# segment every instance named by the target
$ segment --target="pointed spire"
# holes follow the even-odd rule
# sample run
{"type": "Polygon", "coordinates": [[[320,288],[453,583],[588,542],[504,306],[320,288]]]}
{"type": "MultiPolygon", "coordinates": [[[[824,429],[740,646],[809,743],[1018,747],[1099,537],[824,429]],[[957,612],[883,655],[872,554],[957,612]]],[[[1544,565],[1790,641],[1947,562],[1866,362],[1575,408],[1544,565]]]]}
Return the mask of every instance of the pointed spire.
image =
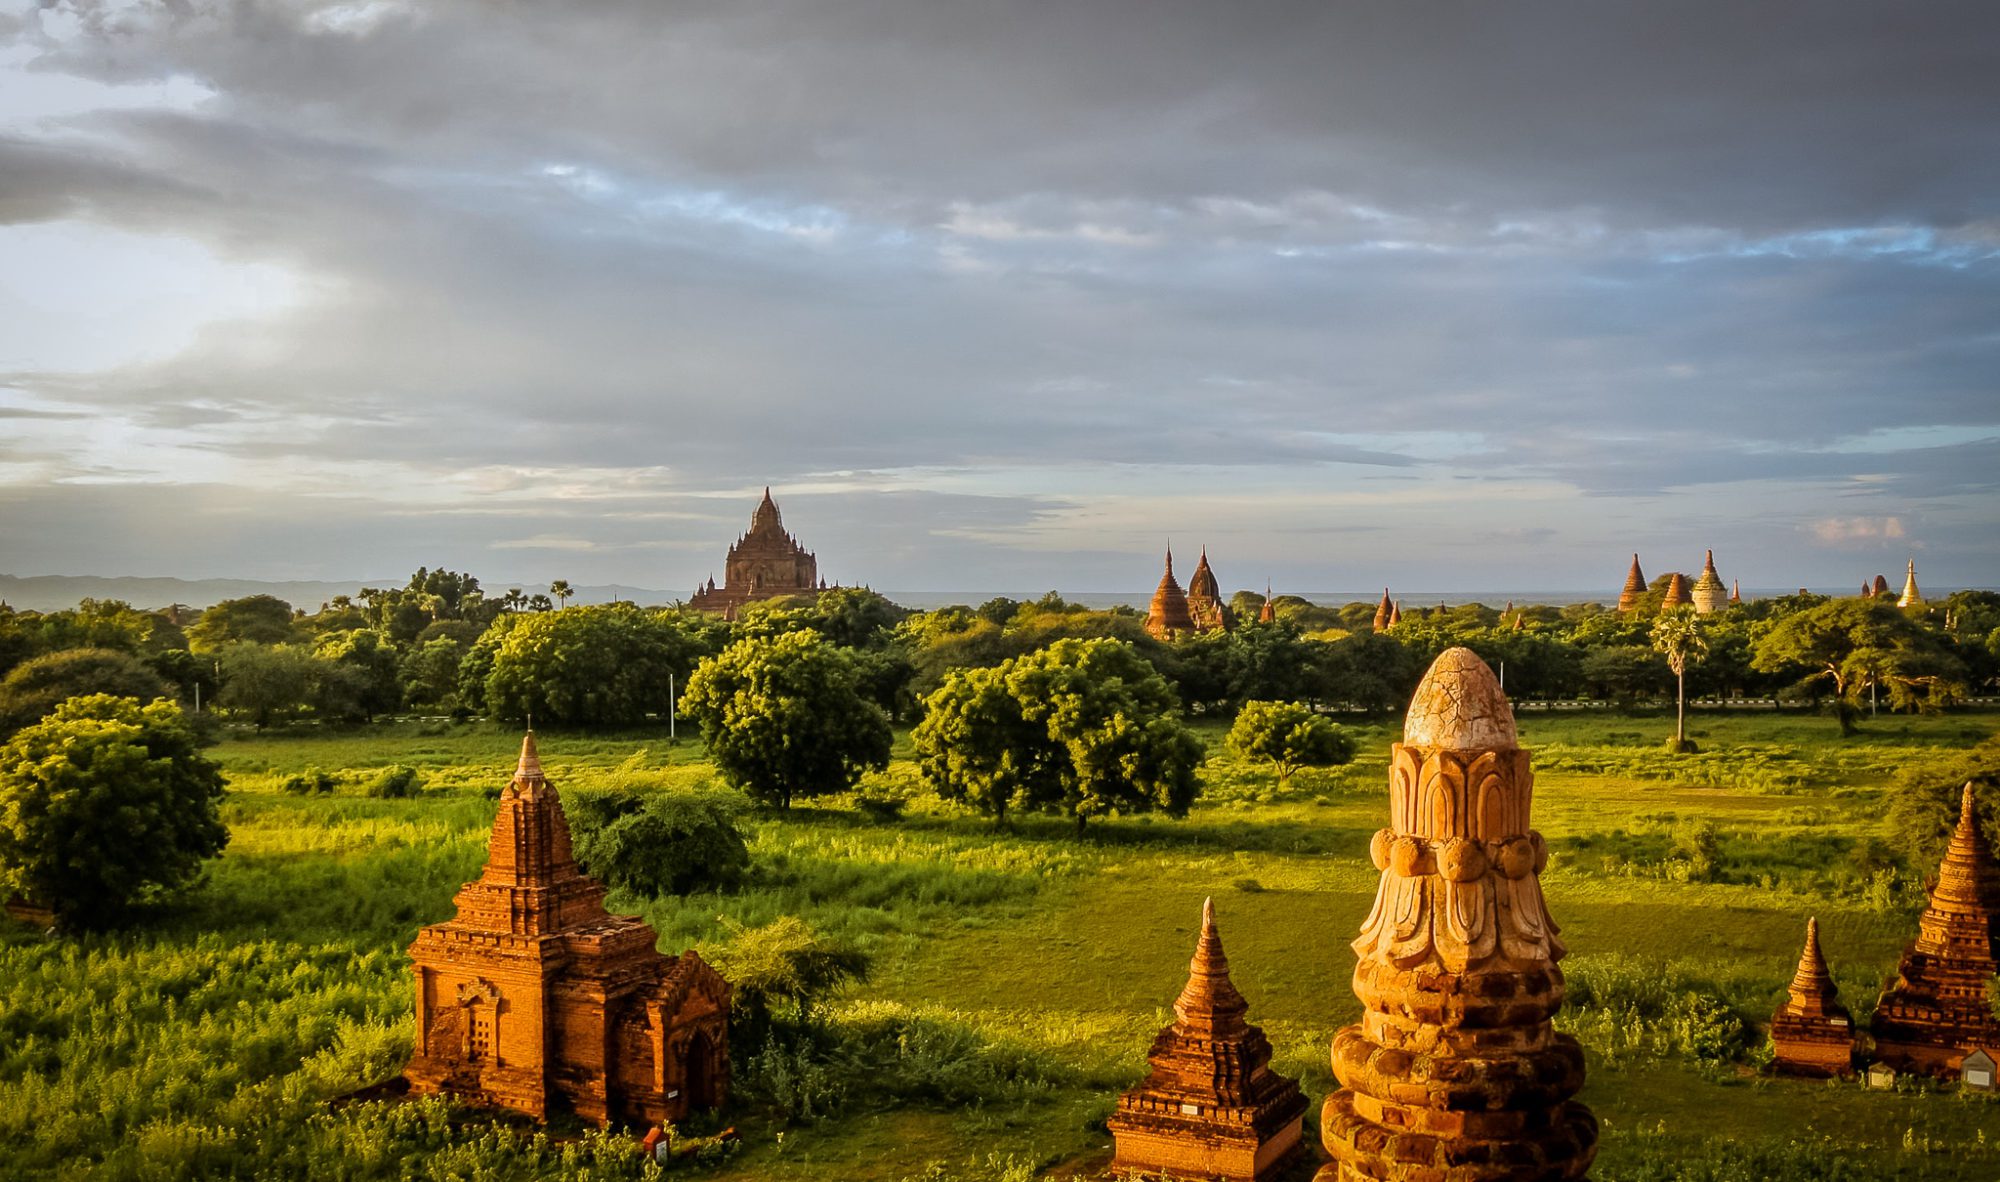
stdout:
{"type": "Polygon", "coordinates": [[[530,728],[524,735],[521,751],[514,778],[514,783],[520,785],[545,782],[546,777],[539,760],[534,731],[530,728]]]}
{"type": "Polygon", "coordinates": [[[1924,600],[1917,584],[1914,569],[1914,558],[1909,560],[1905,586],[1897,601],[1897,607],[1906,607],[1923,604],[1924,600]]]}
{"type": "Polygon", "coordinates": [[[1192,632],[1195,628],[1188,601],[1173,573],[1171,547],[1166,550],[1164,573],[1150,604],[1145,626],[1149,634],[1158,639],[1167,639],[1177,633],[1192,632]]]}
{"type": "Polygon", "coordinates": [[[1374,631],[1379,632],[1388,628],[1393,607],[1388,588],[1385,587],[1373,619],[1372,627],[1374,631]]]}
{"type": "Polygon", "coordinates": [[[1259,612],[1259,622],[1270,623],[1275,621],[1275,614],[1271,586],[1267,579],[1267,586],[1265,598],[1259,612]]]}
{"type": "Polygon", "coordinates": [[[1678,572],[1674,572],[1669,579],[1661,605],[1662,611],[1691,604],[1691,591],[1686,577],[1678,572]]]}
{"type": "Polygon", "coordinates": [[[1740,580],[1733,580],[1729,602],[1733,604],[1738,604],[1742,603],[1740,589],[1740,580]]]}
{"type": "Polygon", "coordinates": [[[1627,578],[1619,596],[1618,611],[1629,611],[1634,609],[1647,590],[1647,584],[1640,566],[1638,553],[1634,552],[1627,578]]]}
{"type": "Polygon", "coordinates": [[[1836,995],[1836,989],[1820,946],[1816,916],[1808,919],[1805,940],[1797,970],[1789,988],[1791,1012],[1801,1016],[1815,1016],[1826,1012],[1836,995]]]}
{"type": "Polygon", "coordinates": [[[1401,622],[1402,614],[1400,600],[1396,600],[1392,605],[1387,622],[1387,626],[1393,628],[1401,622]]]}
{"type": "Polygon", "coordinates": [[[1242,1029],[1248,1005],[1233,984],[1214,915],[1213,900],[1204,900],[1201,929],[1195,953],[1189,964],[1189,979],[1174,1006],[1179,1026],[1211,1035],[1236,1033],[1242,1029]]]}

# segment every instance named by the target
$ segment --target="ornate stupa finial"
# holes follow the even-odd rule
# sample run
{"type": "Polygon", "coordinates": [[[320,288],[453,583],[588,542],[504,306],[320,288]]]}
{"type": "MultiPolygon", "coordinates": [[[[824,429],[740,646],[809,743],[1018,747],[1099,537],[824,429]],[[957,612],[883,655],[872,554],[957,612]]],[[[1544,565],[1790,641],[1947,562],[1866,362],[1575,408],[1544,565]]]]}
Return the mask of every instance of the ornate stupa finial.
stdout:
{"type": "Polygon", "coordinates": [[[1475,1182],[1581,1179],[1596,1156],[1597,1121],[1574,1097],[1585,1077],[1582,1047],[1550,1024],[1564,999],[1563,946],[1538,884],[1548,847],[1531,825],[1533,776],[1528,753],[1520,749],[1511,708],[1491,669],[1468,648],[1449,648],[1425,674],[1411,702],[1402,742],[1391,745],[1388,824],[1371,842],[1371,858],[1381,874],[1375,905],[1353,945],[1358,957],[1352,985],[1364,1008],[1361,1021],[1335,1034],[1331,1065],[1343,1086],[1323,1106],[1322,1140],[1335,1161],[1320,1171],[1317,1182],[1426,1182],[1447,1177],[1475,1182]]]}
{"type": "Polygon", "coordinates": [[[547,780],[539,760],[534,731],[530,729],[525,732],[514,778],[514,784],[542,783],[547,780]]]}
{"type": "Polygon", "coordinates": [[[1905,586],[1897,601],[1897,607],[1906,607],[1923,604],[1924,599],[1918,587],[1914,570],[1914,559],[1910,558],[1908,565],[1905,586]]]}

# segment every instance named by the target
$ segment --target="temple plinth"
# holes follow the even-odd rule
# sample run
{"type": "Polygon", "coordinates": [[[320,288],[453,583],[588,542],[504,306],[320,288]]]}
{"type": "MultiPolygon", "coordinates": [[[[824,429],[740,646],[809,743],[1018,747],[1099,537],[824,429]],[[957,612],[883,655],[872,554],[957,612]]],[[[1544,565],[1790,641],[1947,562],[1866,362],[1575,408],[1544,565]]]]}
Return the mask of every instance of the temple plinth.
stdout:
{"type": "Polygon", "coordinates": [[[2000,1045],[2000,1025],[1986,999],[1986,983],[2000,963],[2000,932],[1996,932],[1996,917],[2000,917],[2000,870],[1977,823],[1973,786],[1968,782],[1963,789],[1960,815],[1919,924],[1919,936],[1903,953],[1897,974],[1882,994],[1871,1022],[1878,1058],[1902,1069],[1941,1074],[1953,1072],[1971,1047],[2000,1045]]]}
{"type": "Polygon", "coordinates": [[[1631,566],[1617,602],[1617,611],[1628,612],[1634,610],[1647,592],[1648,586],[1641,569],[1638,554],[1634,553],[1631,566]]]}
{"type": "Polygon", "coordinates": [[[502,793],[483,874],[456,893],[457,917],[421,929],[411,949],[416,981],[416,1046],[403,1075],[416,1093],[446,1093],[542,1119],[564,1107],[597,1124],[619,1119],[661,1124],[722,1103],[727,1094],[729,986],[692,950],[672,959],[658,952],[656,931],[636,917],[610,915],[603,906],[606,888],[584,874],[573,858],[569,829],[557,795],[542,770],[532,733],[525,738],[515,777],[502,793]]]}
{"type": "Polygon", "coordinates": [[[1856,1033],[1850,1014],[1838,1001],[1835,986],[1821,950],[1816,918],[1808,919],[1805,941],[1787,1001],[1774,1012],[1770,1030],[1776,1068],[1786,1073],[1813,1076],[1847,1075],[1851,1072],[1856,1033]]]}
{"type": "Polygon", "coordinates": [[[1317,1174],[1318,1182],[1517,1182],[1582,1178],[1596,1155],[1597,1125],[1590,1111],[1572,1099],[1584,1081],[1584,1057],[1578,1042],[1550,1025],[1565,996],[1559,961],[1566,952],[1538,885],[1547,845],[1530,824],[1533,780],[1529,754],[1519,748],[1511,708],[1490,669],[1469,649],[1453,648],[1440,655],[1416,690],[1401,743],[1391,745],[1390,824],[1371,841],[1372,859],[1381,873],[1376,901],[1357,941],[1353,988],[1365,1007],[1362,1022],[1339,1031],[1332,1042],[1332,1067],[1343,1087],[1326,1100],[1321,1121],[1324,1144],[1335,1160],[1317,1174]]]}
{"type": "Polygon", "coordinates": [[[1204,901],[1201,930],[1186,986],[1175,1003],[1175,1021],[1158,1034],[1149,1053],[1150,1071],[1142,1085],[1119,1098],[1117,1110],[1107,1123],[1116,1145],[1112,1171],[1115,1176],[1263,1182],[1283,1172],[1303,1150],[1302,1121],[1308,1104],[1294,1080],[1270,1070],[1271,1046],[1260,1028],[1246,1023],[1247,1002],[1233,985],[1210,901],[1204,901]]]}

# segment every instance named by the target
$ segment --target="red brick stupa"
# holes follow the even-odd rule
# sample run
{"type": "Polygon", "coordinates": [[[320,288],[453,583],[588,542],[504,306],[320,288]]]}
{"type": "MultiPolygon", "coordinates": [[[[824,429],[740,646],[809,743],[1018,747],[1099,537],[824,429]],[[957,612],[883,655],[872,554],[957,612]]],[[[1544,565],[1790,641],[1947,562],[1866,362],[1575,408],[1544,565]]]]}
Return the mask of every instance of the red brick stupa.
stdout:
{"type": "Polygon", "coordinates": [[[1114,1176],[1262,1182],[1283,1172],[1303,1150],[1302,1123],[1307,1104],[1295,1081],[1270,1070],[1271,1046],[1260,1028],[1246,1023],[1247,1002],[1233,985],[1215,922],[1212,899],[1203,905],[1202,928],[1187,984],[1175,1004],[1176,1021],[1158,1034],[1148,1055],[1152,1070],[1138,1088],[1120,1097],[1117,1112],[1106,1122],[1115,1139],[1114,1176]]]}
{"type": "Polygon", "coordinates": [[[1691,605],[1693,601],[1689,582],[1684,574],[1673,572],[1669,577],[1660,607],[1663,612],[1679,607],[1691,605]]]}
{"type": "Polygon", "coordinates": [[[1189,582],[1186,597],[1190,618],[1196,631],[1203,632],[1225,631],[1230,625],[1228,610],[1221,597],[1219,583],[1209,565],[1204,546],[1196,569],[1189,582]]]}
{"type": "Polygon", "coordinates": [[[1850,1074],[1856,1033],[1849,1013],[1837,1000],[1836,989],[1820,947],[1816,920],[1808,919],[1804,948],[1786,1001],[1774,1013],[1770,1030],[1776,1066],[1781,1072],[1819,1077],[1850,1074]]]}
{"type": "Polygon", "coordinates": [[[699,610],[716,612],[733,619],[740,608],[751,602],[787,596],[812,595],[828,587],[818,574],[816,555],[806,550],[783,526],[781,515],[767,485],[762,500],[753,512],[750,528],[730,547],[725,560],[725,584],[718,588],[712,576],[702,585],[697,586],[687,605],[699,610]]]}
{"type": "Polygon", "coordinates": [[[1332,1068],[1344,1087],[1326,1100],[1321,1119],[1323,1142],[1335,1160],[1318,1173],[1318,1182],[1515,1182],[1582,1178],[1596,1156],[1597,1124],[1590,1111],[1571,1099],[1584,1083],[1584,1057],[1576,1040],[1551,1028],[1566,988],[1557,962],[1567,953],[1538,886],[1548,848],[1530,825],[1533,781],[1529,754],[1519,748],[1511,709],[1492,671],[1468,648],[1451,648],[1438,657],[1418,687],[1390,764],[1391,825],[1375,834],[1370,851],[1381,876],[1376,903],[1353,946],[1359,957],[1352,984],[1364,1007],[1362,1022],[1339,1031],[1332,1042],[1332,1068]]]}
{"type": "Polygon", "coordinates": [[[1385,586],[1382,598],[1378,604],[1372,620],[1372,631],[1377,632],[1384,631],[1390,624],[1393,607],[1389,591],[1385,586]]]}
{"type": "Polygon", "coordinates": [[[544,776],[531,732],[524,740],[516,776],[503,792],[489,843],[489,860],[480,878],[458,891],[456,918],[421,929],[411,949],[416,979],[416,1048],[403,1076],[417,1093],[446,1093],[542,1119],[562,1107],[598,1124],[620,1119],[655,1124],[678,1120],[695,1110],[718,1107],[727,1096],[729,985],[692,950],[672,959],[658,952],[656,931],[638,919],[606,913],[604,887],[584,874],[573,859],[569,829],[555,789],[544,776]]]}
{"type": "Polygon", "coordinates": [[[1624,612],[1634,610],[1647,592],[1648,586],[1641,569],[1638,554],[1634,553],[1631,567],[1617,603],[1617,611],[1624,612]]]}
{"type": "Polygon", "coordinates": [[[1943,1075],[1955,1072],[1967,1050],[2000,1043],[2000,1025],[1986,1000],[1986,984],[2000,962],[2000,933],[1996,933],[1996,917],[2000,917],[2000,870],[1975,818],[1973,786],[1968,782],[1963,791],[1961,813],[1921,920],[1919,937],[1904,951],[1898,973],[1881,995],[1871,1023],[1878,1058],[1898,1068],[1943,1075]]]}
{"type": "Polygon", "coordinates": [[[1195,631],[1196,625],[1190,611],[1188,600],[1174,574],[1171,550],[1166,551],[1164,573],[1152,599],[1144,626],[1147,632],[1157,639],[1163,640],[1195,631]]]}

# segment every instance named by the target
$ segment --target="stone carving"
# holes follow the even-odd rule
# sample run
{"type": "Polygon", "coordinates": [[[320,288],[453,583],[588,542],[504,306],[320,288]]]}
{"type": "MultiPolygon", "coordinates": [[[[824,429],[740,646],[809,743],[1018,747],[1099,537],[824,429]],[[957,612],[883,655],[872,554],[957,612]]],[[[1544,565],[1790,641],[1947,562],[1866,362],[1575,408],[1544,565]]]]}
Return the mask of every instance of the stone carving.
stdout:
{"type": "Polygon", "coordinates": [[[784,529],[779,511],[767,486],[762,500],[754,511],[750,528],[729,550],[725,562],[725,583],[717,588],[712,576],[694,591],[688,605],[699,610],[717,612],[732,620],[739,609],[750,602],[792,595],[809,595],[828,588],[826,583],[818,577],[816,555],[807,551],[784,529]]]}
{"type": "Polygon", "coordinates": [[[1270,1071],[1271,1048],[1261,1029],[1244,1021],[1248,1004],[1232,983],[1210,900],[1203,904],[1202,927],[1187,983],[1175,1004],[1175,1021],[1160,1032],[1149,1053],[1150,1073],[1139,1087],[1120,1097],[1116,1113],[1107,1121],[1115,1146],[1114,1175],[1261,1182],[1283,1173],[1303,1150],[1302,1121],[1308,1104],[1294,1080],[1270,1071]]]}
{"type": "Polygon", "coordinates": [[[1638,555],[1634,553],[1631,566],[1617,603],[1617,611],[1626,612],[1634,610],[1647,592],[1647,583],[1641,569],[1638,555]]]}
{"type": "Polygon", "coordinates": [[[1985,998],[1985,987],[2000,962],[2000,932],[1996,932],[1996,917],[2000,917],[2000,870],[1976,821],[1973,785],[1968,783],[1963,790],[1961,813],[1919,923],[1919,936],[1903,953],[1897,975],[1883,991],[1871,1022],[1878,1058],[1899,1068],[1943,1075],[1956,1071],[1965,1052],[1974,1046],[2000,1043],[2000,1026],[1985,998]]]}
{"type": "Polygon", "coordinates": [[[1584,1055],[1574,1038],[1554,1032],[1550,1020],[1564,999],[1564,978],[1557,963],[1566,953],[1536,877],[1547,861],[1547,844],[1530,826],[1533,778],[1528,753],[1519,748],[1511,709],[1491,670],[1470,650],[1455,647],[1438,656],[1415,693],[1401,742],[1391,746],[1389,827],[1375,834],[1370,853],[1381,874],[1375,905],[1353,945],[1359,957],[1352,983],[1365,1008],[1361,1023],[1341,1030],[1332,1042],[1332,1066],[1343,1087],[1327,1100],[1322,1115],[1323,1142],[1335,1160],[1319,1172],[1317,1181],[1482,1182],[1581,1178],[1594,1160],[1597,1128],[1591,1112],[1571,1099],[1584,1082],[1584,1055]]]}
{"type": "Polygon", "coordinates": [[[1690,599],[1698,614],[1707,614],[1720,610],[1729,603],[1728,590],[1719,577],[1714,564],[1713,552],[1710,548],[1705,554],[1704,569],[1690,590],[1690,599]]]}
{"type": "Polygon", "coordinates": [[[1776,1066],[1782,1072],[1820,1077],[1851,1074],[1856,1035],[1850,1014],[1837,1000],[1836,989],[1820,947],[1816,917],[1808,920],[1805,942],[1787,1000],[1774,1012],[1770,1031],[1776,1066]]]}
{"type": "MultiPolygon", "coordinates": [[[[1909,607],[1915,605],[1921,605],[1925,602],[1916,582],[1913,557],[1908,564],[1905,586],[1896,602],[1898,607],[1909,607]]],[[[1887,588],[1886,580],[1881,580],[1881,590],[1886,593],[1887,588]]]]}
{"type": "Polygon", "coordinates": [[[482,876],[457,892],[455,919],[423,928],[411,948],[415,971],[417,1047],[403,1074],[416,1093],[454,1093],[471,1102],[511,1109],[541,1119],[562,1106],[598,1124],[617,1119],[659,1124],[723,1103],[727,1093],[729,986],[691,950],[673,959],[659,953],[657,933],[637,918],[610,915],[603,907],[605,888],[582,873],[572,855],[569,831],[556,791],[545,778],[531,733],[524,740],[516,775],[502,795],[482,876]]]}

